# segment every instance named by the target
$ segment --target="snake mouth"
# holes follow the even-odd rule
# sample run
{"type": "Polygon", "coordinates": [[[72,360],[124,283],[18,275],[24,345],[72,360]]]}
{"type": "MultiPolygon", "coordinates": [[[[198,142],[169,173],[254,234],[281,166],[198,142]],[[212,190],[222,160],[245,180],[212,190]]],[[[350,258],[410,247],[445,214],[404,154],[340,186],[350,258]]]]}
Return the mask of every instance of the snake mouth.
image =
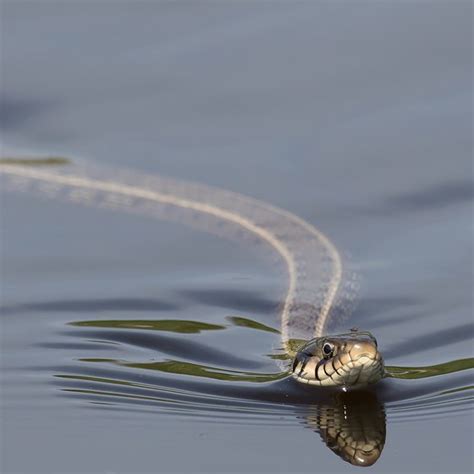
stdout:
{"type": "Polygon", "coordinates": [[[292,376],[299,382],[312,385],[331,387],[340,387],[344,389],[365,386],[376,382],[384,376],[384,367],[382,357],[378,351],[376,341],[370,333],[351,334],[319,338],[313,340],[308,343],[297,353],[292,366],[292,376]]]}

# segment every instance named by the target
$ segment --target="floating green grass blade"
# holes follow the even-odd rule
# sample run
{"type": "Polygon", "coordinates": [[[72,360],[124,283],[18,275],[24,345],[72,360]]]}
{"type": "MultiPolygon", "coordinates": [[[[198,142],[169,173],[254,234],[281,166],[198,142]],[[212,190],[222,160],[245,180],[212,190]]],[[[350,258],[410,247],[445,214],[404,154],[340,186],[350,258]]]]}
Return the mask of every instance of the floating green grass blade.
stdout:
{"type": "Polygon", "coordinates": [[[388,377],[391,377],[401,379],[417,379],[443,375],[455,372],[474,368],[474,358],[465,358],[431,366],[413,367],[385,366],[388,377]]]}
{"type": "Polygon", "coordinates": [[[48,156],[44,157],[36,157],[38,158],[30,157],[0,157],[0,165],[7,165],[30,166],[49,166],[66,165],[71,164],[71,160],[64,157],[56,156],[48,156]]]}
{"type": "Polygon", "coordinates": [[[221,330],[226,328],[226,326],[189,320],[93,320],[87,321],[79,321],[68,323],[71,325],[81,327],[89,327],[119,329],[140,329],[189,334],[212,330],[221,330]]]}
{"type": "Polygon", "coordinates": [[[261,323],[247,318],[235,316],[231,316],[227,318],[232,324],[236,326],[249,328],[262,331],[278,334],[281,332],[274,328],[265,325],[261,323]]]}
{"type": "Polygon", "coordinates": [[[249,382],[258,383],[274,381],[284,378],[288,375],[286,372],[266,373],[261,373],[237,371],[176,360],[168,360],[156,362],[139,363],[103,358],[85,358],[80,360],[83,362],[104,363],[109,363],[125,367],[139,369],[151,370],[182,375],[193,376],[218,380],[237,382],[249,382]]]}

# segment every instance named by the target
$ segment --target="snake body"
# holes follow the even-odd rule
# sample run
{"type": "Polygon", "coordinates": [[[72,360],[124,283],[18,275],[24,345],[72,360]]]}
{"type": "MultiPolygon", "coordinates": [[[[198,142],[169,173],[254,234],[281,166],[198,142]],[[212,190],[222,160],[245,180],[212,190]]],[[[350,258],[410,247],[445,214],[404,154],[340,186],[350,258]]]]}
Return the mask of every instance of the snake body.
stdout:
{"type": "Polygon", "coordinates": [[[276,252],[284,263],[288,277],[288,287],[281,310],[280,319],[282,344],[288,354],[295,357],[291,372],[295,379],[304,383],[325,386],[359,386],[375,382],[384,376],[383,362],[373,337],[363,333],[325,337],[324,334],[343,279],[343,273],[341,257],[335,246],[323,233],[307,222],[289,212],[240,194],[203,185],[185,182],[159,176],[142,175],[129,171],[120,171],[88,165],[66,165],[55,168],[35,166],[35,160],[1,159],[0,164],[0,175],[4,180],[4,187],[16,190],[29,190],[86,204],[173,218],[179,213],[178,219],[209,229],[223,224],[256,237],[276,252]],[[297,346],[294,341],[309,340],[307,344],[297,346]]]}

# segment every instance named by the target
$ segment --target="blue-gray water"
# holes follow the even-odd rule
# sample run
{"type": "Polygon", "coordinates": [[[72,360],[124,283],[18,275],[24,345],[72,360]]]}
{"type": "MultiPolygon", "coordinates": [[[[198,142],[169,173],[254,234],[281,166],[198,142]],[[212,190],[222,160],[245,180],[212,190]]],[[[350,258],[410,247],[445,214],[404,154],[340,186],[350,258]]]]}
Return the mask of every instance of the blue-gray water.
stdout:
{"type": "MultiPolygon", "coordinates": [[[[472,31],[471,2],[78,2],[2,2],[2,136],[5,146],[32,152],[63,155],[201,182],[253,196],[294,212],[328,234],[360,277],[361,286],[351,318],[333,323],[334,333],[356,326],[375,332],[388,365],[425,366],[472,357],[472,31]]],[[[1,437],[1,472],[344,472],[357,469],[330,452],[310,421],[320,406],[319,396],[289,380],[254,381],[254,374],[277,374],[279,369],[271,357],[280,342],[278,334],[236,324],[233,315],[277,328],[278,307],[285,277],[254,250],[180,225],[19,194],[2,196],[1,437]],[[216,325],[211,329],[185,333],[178,320],[216,325]]],[[[373,472],[470,471],[473,467],[472,370],[418,380],[386,380],[375,392],[386,413],[386,443],[373,472]]]]}

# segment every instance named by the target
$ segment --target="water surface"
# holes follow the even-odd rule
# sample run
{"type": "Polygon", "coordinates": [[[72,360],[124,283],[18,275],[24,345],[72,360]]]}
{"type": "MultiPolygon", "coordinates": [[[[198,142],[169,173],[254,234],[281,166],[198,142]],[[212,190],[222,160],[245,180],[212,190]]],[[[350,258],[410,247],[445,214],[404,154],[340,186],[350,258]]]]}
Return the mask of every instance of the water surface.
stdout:
{"type": "Polygon", "coordinates": [[[197,181],[248,194],[296,213],[329,235],[359,278],[359,295],[330,327],[335,333],[356,326],[375,332],[388,365],[399,367],[437,367],[408,372],[408,378],[387,379],[365,396],[335,396],[304,388],[286,377],[280,362],[279,307],[286,283],[283,270],[248,242],[240,244],[175,223],[19,194],[2,194],[2,297],[1,338],[2,390],[1,467],[4,472],[344,472],[356,469],[342,454],[327,421],[347,417],[356,434],[372,435],[382,452],[372,469],[378,472],[472,471],[472,372],[466,359],[472,358],[472,147],[471,6],[469,2],[412,3],[278,3],[178,4],[157,2],[119,3],[3,2],[2,137],[7,148],[79,158],[197,181]]]}

